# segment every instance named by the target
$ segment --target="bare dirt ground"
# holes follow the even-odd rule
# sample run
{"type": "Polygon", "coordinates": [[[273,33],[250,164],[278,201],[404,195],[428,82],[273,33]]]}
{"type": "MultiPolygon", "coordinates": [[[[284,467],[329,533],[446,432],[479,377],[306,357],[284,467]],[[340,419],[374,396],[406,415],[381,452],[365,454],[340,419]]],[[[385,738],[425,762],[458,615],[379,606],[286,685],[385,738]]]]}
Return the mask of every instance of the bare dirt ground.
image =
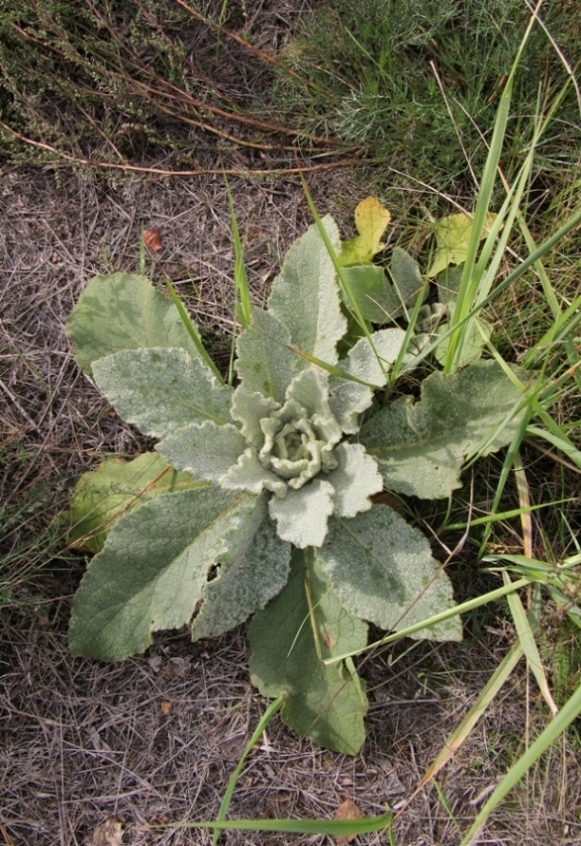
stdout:
{"type": "MultiPolygon", "coordinates": [[[[214,817],[232,769],[266,705],[250,686],[243,629],[215,641],[190,644],[186,633],[161,636],[147,655],[113,666],[69,657],[66,642],[69,601],[85,566],[83,557],[66,554],[63,536],[60,554],[35,552],[44,567],[17,588],[15,600],[1,611],[1,833],[4,844],[90,844],[96,827],[115,817],[125,825],[123,844],[209,844],[210,833],[166,826],[214,817]]],[[[60,176],[6,169],[0,180],[2,342],[0,415],[6,464],[2,486],[3,504],[11,506],[40,488],[51,492],[45,501],[45,525],[76,477],[114,451],[134,456],[143,445],[138,436],[119,421],[73,361],[62,325],[79,293],[95,273],[138,268],[140,225],[159,228],[164,246],[158,258],[148,257],[154,277],[167,273],[178,285],[210,340],[231,330],[232,259],[228,203],[223,181],[214,177],[174,183],[139,180],[106,181],[94,175],[60,176]],[[18,474],[7,472],[19,455],[18,474]]],[[[351,797],[366,814],[381,813],[386,804],[401,807],[508,647],[512,633],[495,630],[459,646],[424,645],[404,655],[409,644],[371,659],[362,670],[370,689],[369,738],[361,754],[352,759],[315,748],[275,720],[249,760],[231,808],[230,817],[331,817],[340,802],[351,797]]],[[[523,666],[439,781],[447,810],[434,787],[427,788],[402,813],[395,829],[396,843],[410,846],[456,845],[487,794],[520,750],[527,719],[528,690],[523,666]]],[[[491,822],[480,842],[499,844],[581,843],[579,763],[565,746],[555,750],[491,822]]],[[[247,260],[256,301],[263,300],[284,251],[309,222],[300,184],[293,180],[232,181],[231,185],[242,231],[247,233],[247,260]]],[[[319,210],[332,211],[346,227],[356,188],[345,178],[320,177],[312,185],[319,210]]],[[[229,844],[301,844],[323,842],[323,837],[231,833],[222,837],[229,844]]],[[[44,515],[36,513],[26,531],[41,532],[44,515]]],[[[361,838],[371,846],[389,842],[385,833],[361,838]]]]}

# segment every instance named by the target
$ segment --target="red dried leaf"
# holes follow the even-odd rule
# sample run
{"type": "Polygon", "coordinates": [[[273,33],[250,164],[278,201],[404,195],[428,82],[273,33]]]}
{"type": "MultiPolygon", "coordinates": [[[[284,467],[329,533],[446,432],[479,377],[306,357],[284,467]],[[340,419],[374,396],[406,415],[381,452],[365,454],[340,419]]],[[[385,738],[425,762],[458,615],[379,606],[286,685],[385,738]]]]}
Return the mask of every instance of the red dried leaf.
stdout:
{"type": "Polygon", "coordinates": [[[161,250],[163,245],[161,240],[160,233],[160,229],[148,229],[143,231],[143,239],[144,243],[147,247],[153,251],[157,252],[161,250]]]}

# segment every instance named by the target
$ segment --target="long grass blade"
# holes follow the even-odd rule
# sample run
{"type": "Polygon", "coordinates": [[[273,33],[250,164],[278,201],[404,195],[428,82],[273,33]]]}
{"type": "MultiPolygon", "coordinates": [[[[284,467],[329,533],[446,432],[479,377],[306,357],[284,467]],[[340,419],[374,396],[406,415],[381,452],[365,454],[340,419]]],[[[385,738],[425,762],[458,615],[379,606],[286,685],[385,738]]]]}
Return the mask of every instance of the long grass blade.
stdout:
{"type": "Polygon", "coordinates": [[[529,748],[511,767],[485,804],[459,846],[473,846],[477,841],[478,836],[482,828],[491,814],[539,758],[558,738],[581,713],[581,684],[561,710],[529,748]]]}
{"type": "Polygon", "coordinates": [[[220,821],[190,822],[177,825],[171,828],[191,828],[195,829],[214,828],[221,830],[263,831],[274,832],[351,837],[383,831],[389,827],[393,818],[393,812],[389,811],[383,814],[359,820],[326,820],[322,819],[302,820],[265,819],[265,820],[246,819],[227,821],[220,821]]]}
{"type": "MultiPolygon", "coordinates": [[[[284,697],[280,696],[272,702],[263,715],[246,746],[240,759],[235,769],[230,778],[220,806],[217,818],[217,822],[223,822],[226,818],[233,794],[245,762],[248,756],[255,746],[275,715],[284,706],[284,697]]],[[[215,826],[212,842],[213,846],[216,846],[220,833],[220,828],[215,826]]]]}
{"type": "Polygon", "coordinates": [[[203,360],[208,366],[219,382],[223,384],[224,380],[218,369],[210,356],[206,350],[197,331],[188,314],[181,300],[169,278],[165,279],[172,299],[180,315],[180,317],[198,352],[203,360]]]}
{"type": "MultiPolygon", "coordinates": [[[[540,690],[553,716],[559,712],[551,694],[534,635],[528,618],[518,593],[508,594],[507,599],[516,629],[518,638],[530,668],[536,680],[540,690]]],[[[503,572],[503,578],[506,584],[510,584],[510,578],[507,572],[503,572]]]]}
{"type": "Polygon", "coordinates": [[[445,742],[441,751],[425,773],[409,801],[436,775],[459,750],[491,703],[497,695],[519,662],[523,654],[522,645],[517,641],[500,663],[472,706],[459,724],[445,742]]]}
{"type": "Polygon", "coordinates": [[[250,325],[251,319],[251,304],[250,293],[246,269],[244,259],[244,247],[241,239],[233,200],[228,181],[225,176],[226,182],[226,188],[230,210],[232,238],[234,247],[235,262],[234,271],[234,279],[236,295],[237,311],[237,315],[241,328],[244,329],[250,325]]]}

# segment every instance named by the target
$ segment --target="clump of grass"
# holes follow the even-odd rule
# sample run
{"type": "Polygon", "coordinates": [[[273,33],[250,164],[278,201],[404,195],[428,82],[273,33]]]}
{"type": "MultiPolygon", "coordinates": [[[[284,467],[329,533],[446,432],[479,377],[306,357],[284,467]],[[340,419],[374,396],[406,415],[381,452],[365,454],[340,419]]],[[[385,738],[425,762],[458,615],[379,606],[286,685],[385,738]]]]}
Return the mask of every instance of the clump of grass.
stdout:
{"type": "MultiPolygon", "coordinates": [[[[523,0],[487,0],[477,3],[448,0],[362,0],[358,5],[331,0],[303,19],[300,33],[289,43],[283,54],[284,67],[295,74],[281,73],[273,102],[282,104],[284,117],[292,114],[308,131],[327,132],[363,148],[372,157],[441,190],[463,195],[474,182],[471,174],[481,173],[487,154],[486,139],[530,12],[523,0]]],[[[543,98],[548,84],[561,86],[568,74],[542,28],[537,24],[526,44],[515,85],[502,165],[523,160],[530,146],[532,118],[544,107],[543,98]]],[[[575,94],[571,89],[552,125],[550,133],[538,150],[537,166],[548,171],[560,170],[576,161],[581,138],[575,94]]],[[[550,3],[547,7],[547,23],[556,40],[573,65],[581,59],[578,38],[581,27],[581,7],[550,3]]]]}
{"type": "MultiPolygon", "coordinates": [[[[0,609],[5,606],[38,604],[44,600],[46,593],[46,582],[41,573],[46,567],[54,573],[59,564],[72,560],[72,556],[66,551],[66,539],[63,525],[55,518],[64,504],[64,496],[55,498],[53,486],[38,480],[16,500],[0,508],[0,609]]],[[[22,472],[22,457],[11,457],[2,469],[7,473],[22,472]]]]}

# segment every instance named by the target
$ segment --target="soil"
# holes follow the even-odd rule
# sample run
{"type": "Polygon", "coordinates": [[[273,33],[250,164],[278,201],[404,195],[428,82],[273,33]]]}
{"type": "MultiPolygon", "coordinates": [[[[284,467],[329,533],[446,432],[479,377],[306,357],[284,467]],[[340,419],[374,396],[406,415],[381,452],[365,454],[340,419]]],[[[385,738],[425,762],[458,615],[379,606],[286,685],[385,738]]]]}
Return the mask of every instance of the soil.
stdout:
{"type": "MultiPolygon", "coordinates": [[[[210,844],[211,832],[183,827],[188,821],[213,819],[238,758],[267,705],[250,684],[244,628],[210,642],[190,643],[186,631],[159,636],[148,654],[112,666],[69,656],[66,635],[71,599],[87,560],[67,549],[62,528],[54,520],[76,478],[112,453],[134,456],[146,445],[140,435],[120,421],[74,362],[64,328],[65,319],[86,283],[97,273],[138,270],[141,227],[160,230],[163,250],[146,255],[147,272],[160,283],[167,274],[183,295],[218,360],[227,361],[233,301],[230,213],[224,180],[217,175],[167,179],[133,175],[106,176],[95,171],[55,172],[5,166],[0,173],[0,422],[4,455],[0,472],[0,495],[5,512],[23,515],[4,543],[3,555],[29,542],[36,569],[19,579],[0,613],[0,833],[6,846],[68,846],[84,844],[210,844]],[[46,553],[38,546],[51,534],[46,553]]],[[[407,846],[454,846],[513,760],[521,753],[526,727],[535,732],[544,718],[524,666],[519,667],[452,762],[408,804],[421,779],[510,646],[514,633],[499,627],[458,645],[404,644],[375,655],[361,668],[369,689],[368,741],[354,759],[316,748],[275,719],[248,760],[231,805],[230,818],[330,818],[345,799],[353,799],[366,816],[384,812],[386,804],[399,811],[393,842],[407,846]]],[[[564,743],[556,747],[489,821],[480,844],[581,844],[581,766],[573,751],[564,743]]],[[[287,247],[311,222],[299,177],[249,179],[231,177],[230,187],[246,245],[246,261],[255,302],[263,303],[287,247]]],[[[355,201],[365,195],[348,171],[313,173],[308,181],[318,209],[332,212],[347,235],[355,201]]],[[[271,846],[326,842],[324,837],[229,832],[219,842],[271,846]]],[[[385,833],[359,838],[369,846],[389,843],[385,833]]]]}

